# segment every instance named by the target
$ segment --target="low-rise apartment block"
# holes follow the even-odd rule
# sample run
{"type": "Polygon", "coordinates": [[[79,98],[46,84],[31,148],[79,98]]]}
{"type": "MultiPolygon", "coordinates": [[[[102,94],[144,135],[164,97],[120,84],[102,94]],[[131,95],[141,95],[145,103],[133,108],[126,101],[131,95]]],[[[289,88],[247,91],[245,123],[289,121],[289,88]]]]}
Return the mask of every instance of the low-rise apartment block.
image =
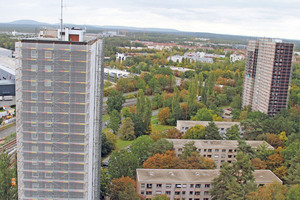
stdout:
{"type": "MultiPolygon", "coordinates": [[[[183,134],[190,128],[194,127],[196,125],[201,125],[205,127],[209,125],[210,121],[197,121],[181,120],[177,120],[177,124],[176,129],[177,129],[183,134]]],[[[230,128],[235,125],[238,125],[240,129],[239,131],[242,135],[244,131],[241,129],[240,124],[239,122],[228,122],[218,121],[214,121],[214,122],[218,128],[220,135],[223,136],[225,135],[226,131],[230,128]]]]}
{"type": "MultiPolygon", "coordinates": [[[[231,163],[236,160],[237,151],[238,145],[238,141],[236,140],[203,140],[181,139],[167,139],[168,141],[173,143],[175,152],[177,156],[179,156],[183,153],[184,149],[184,145],[190,142],[194,142],[195,147],[196,147],[199,154],[205,157],[208,157],[212,159],[216,164],[217,168],[221,168],[219,167],[225,162],[231,163]]],[[[275,149],[265,141],[246,141],[246,143],[255,149],[261,145],[266,145],[268,149],[275,149]]]]}
{"type": "MultiPolygon", "coordinates": [[[[143,196],[147,200],[153,199],[157,195],[161,195],[166,194],[170,200],[211,200],[210,192],[212,180],[220,174],[218,169],[211,170],[205,169],[137,169],[137,190],[138,194],[143,196]]],[[[256,170],[253,174],[257,185],[262,185],[274,182],[275,181],[282,183],[282,182],[274,173],[269,170],[256,170]]]]}

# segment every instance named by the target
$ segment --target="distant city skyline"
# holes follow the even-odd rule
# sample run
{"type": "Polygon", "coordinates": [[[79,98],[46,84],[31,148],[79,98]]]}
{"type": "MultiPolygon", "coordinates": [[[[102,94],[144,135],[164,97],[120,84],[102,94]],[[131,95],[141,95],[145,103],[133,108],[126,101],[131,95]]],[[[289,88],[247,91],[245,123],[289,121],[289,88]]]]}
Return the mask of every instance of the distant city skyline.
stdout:
{"type": "MultiPolygon", "coordinates": [[[[198,32],[206,32],[224,34],[266,37],[289,39],[300,39],[300,6],[297,0],[288,0],[284,1],[274,0],[268,0],[262,1],[254,0],[250,2],[238,0],[231,0],[219,1],[215,0],[205,1],[192,0],[187,2],[182,0],[167,0],[163,1],[155,0],[136,0],[124,1],[118,0],[102,1],[88,0],[84,1],[74,0],[64,0],[64,22],[85,25],[99,25],[128,26],[150,28],[161,28],[176,29],[181,31],[198,32]]],[[[49,23],[59,23],[60,13],[60,0],[52,1],[45,1],[29,0],[25,1],[17,0],[13,2],[0,0],[2,13],[0,23],[13,22],[11,21],[26,19],[49,23]]]]}

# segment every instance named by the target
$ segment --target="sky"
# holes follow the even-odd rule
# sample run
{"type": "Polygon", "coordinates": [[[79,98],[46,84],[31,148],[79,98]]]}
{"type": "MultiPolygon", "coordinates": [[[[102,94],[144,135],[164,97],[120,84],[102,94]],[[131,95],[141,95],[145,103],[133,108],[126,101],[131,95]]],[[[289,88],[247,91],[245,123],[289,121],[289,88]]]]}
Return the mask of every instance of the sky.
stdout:
{"type": "MultiPolygon", "coordinates": [[[[64,22],[83,25],[99,25],[128,26],[147,28],[166,28],[176,29],[181,31],[200,32],[266,37],[300,40],[300,4],[299,0],[188,0],[94,0],[64,0],[64,22]]],[[[59,23],[60,15],[60,6],[61,0],[16,0],[12,1],[4,0],[0,0],[0,23],[11,22],[16,20],[27,19],[50,23],[59,23]]]]}

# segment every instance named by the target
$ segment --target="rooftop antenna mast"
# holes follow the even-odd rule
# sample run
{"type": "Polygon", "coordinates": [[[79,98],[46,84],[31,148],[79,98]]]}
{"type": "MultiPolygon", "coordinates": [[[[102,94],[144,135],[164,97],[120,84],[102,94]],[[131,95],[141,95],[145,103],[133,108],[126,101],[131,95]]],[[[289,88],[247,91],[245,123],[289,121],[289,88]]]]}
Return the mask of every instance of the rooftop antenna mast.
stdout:
{"type": "Polygon", "coordinates": [[[61,0],[61,13],[60,26],[60,38],[61,36],[60,40],[62,40],[62,35],[63,29],[62,31],[63,27],[63,0],[61,0]]]}

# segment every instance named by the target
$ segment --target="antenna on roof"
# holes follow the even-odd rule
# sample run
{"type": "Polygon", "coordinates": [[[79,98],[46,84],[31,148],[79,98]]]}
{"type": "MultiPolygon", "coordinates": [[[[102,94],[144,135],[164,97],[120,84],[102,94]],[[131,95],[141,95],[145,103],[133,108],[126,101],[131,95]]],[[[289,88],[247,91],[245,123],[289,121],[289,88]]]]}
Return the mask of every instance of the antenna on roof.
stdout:
{"type": "Polygon", "coordinates": [[[61,13],[60,26],[60,36],[61,38],[60,39],[62,40],[62,33],[63,29],[62,31],[63,27],[63,0],[61,0],[61,13]]]}

